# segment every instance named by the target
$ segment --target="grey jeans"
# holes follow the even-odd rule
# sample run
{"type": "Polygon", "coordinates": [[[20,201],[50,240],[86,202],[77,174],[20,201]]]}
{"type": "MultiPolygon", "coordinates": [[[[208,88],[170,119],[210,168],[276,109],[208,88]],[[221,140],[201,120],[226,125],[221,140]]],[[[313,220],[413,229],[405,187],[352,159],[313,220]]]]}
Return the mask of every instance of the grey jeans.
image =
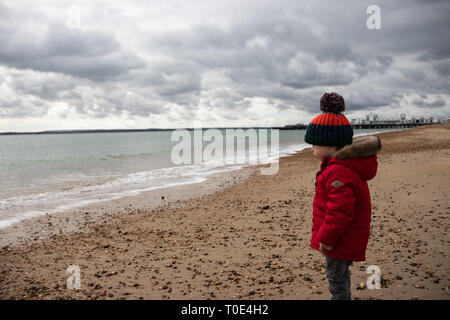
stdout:
{"type": "Polygon", "coordinates": [[[340,260],[335,258],[330,257],[326,255],[326,274],[329,284],[329,290],[332,295],[332,300],[351,300],[351,292],[350,294],[351,284],[350,278],[351,276],[349,268],[353,261],[340,260]]]}

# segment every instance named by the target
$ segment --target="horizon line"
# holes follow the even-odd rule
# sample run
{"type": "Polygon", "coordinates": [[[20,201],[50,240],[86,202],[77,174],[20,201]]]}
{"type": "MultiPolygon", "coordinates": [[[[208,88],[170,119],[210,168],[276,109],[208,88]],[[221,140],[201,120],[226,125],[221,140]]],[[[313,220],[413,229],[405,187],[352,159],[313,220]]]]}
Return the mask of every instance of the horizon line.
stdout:
{"type": "Polygon", "coordinates": [[[134,132],[157,131],[167,131],[183,129],[187,130],[202,129],[238,129],[263,128],[267,129],[274,128],[279,129],[289,127],[302,127],[307,125],[299,124],[294,125],[278,126],[244,126],[240,127],[236,126],[232,127],[191,127],[169,128],[155,128],[133,129],[61,129],[51,130],[22,132],[20,131],[16,131],[0,132],[0,135],[9,135],[32,134],[53,134],[76,133],[86,133],[119,132],[134,132]]]}

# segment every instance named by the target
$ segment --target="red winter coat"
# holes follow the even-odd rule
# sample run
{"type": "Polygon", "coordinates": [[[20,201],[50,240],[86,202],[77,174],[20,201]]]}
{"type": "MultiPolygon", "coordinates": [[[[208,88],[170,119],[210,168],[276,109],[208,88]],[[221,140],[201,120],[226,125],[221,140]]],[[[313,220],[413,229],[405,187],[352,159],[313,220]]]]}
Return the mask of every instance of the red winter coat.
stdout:
{"type": "Polygon", "coordinates": [[[332,250],[323,252],[327,255],[341,260],[358,261],[364,261],[370,232],[371,212],[370,194],[367,181],[375,177],[377,169],[377,158],[375,154],[381,147],[380,139],[374,135],[355,139],[354,143],[338,151],[333,158],[325,158],[322,163],[321,168],[316,175],[316,192],[313,204],[313,221],[311,245],[313,249],[319,250],[319,242],[332,247],[332,250]]]}

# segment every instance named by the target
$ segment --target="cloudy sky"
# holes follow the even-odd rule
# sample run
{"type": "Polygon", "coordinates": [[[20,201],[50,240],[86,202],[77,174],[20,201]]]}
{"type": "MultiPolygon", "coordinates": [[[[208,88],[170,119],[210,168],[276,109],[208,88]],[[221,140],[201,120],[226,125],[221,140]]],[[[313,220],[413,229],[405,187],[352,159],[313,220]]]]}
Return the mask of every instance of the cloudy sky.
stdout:
{"type": "Polygon", "coordinates": [[[404,112],[409,116],[450,116],[450,0],[369,1],[299,1],[254,1],[172,0],[132,1],[7,1],[0,0],[0,131],[34,131],[64,129],[258,126],[308,123],[314,115],[319,113],[319,99],[324,92],[337,91],[345,97],[347,118],[357,118],[373,112],[387,119],[404,112]],[[380,9],[381,29],[369,29],[367,7],[376,4],[380,9]]]}

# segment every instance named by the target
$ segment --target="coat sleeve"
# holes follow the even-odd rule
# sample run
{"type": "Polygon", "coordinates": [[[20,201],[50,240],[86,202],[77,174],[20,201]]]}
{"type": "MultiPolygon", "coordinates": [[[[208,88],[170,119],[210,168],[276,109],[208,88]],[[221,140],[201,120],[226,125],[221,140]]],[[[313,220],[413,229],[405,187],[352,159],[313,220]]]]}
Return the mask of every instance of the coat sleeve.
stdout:
{"type": "Polygon", "coordinates": [[[329,246],[334,246],[350,224],[354,216],[356,199],[352,181],[353,172],[348,168],[341,166],[335,166],[334,170],[331,170],[326,181],[327,204],[324,221],[321,226],[318,233],[318,241],[329,246]]]}

